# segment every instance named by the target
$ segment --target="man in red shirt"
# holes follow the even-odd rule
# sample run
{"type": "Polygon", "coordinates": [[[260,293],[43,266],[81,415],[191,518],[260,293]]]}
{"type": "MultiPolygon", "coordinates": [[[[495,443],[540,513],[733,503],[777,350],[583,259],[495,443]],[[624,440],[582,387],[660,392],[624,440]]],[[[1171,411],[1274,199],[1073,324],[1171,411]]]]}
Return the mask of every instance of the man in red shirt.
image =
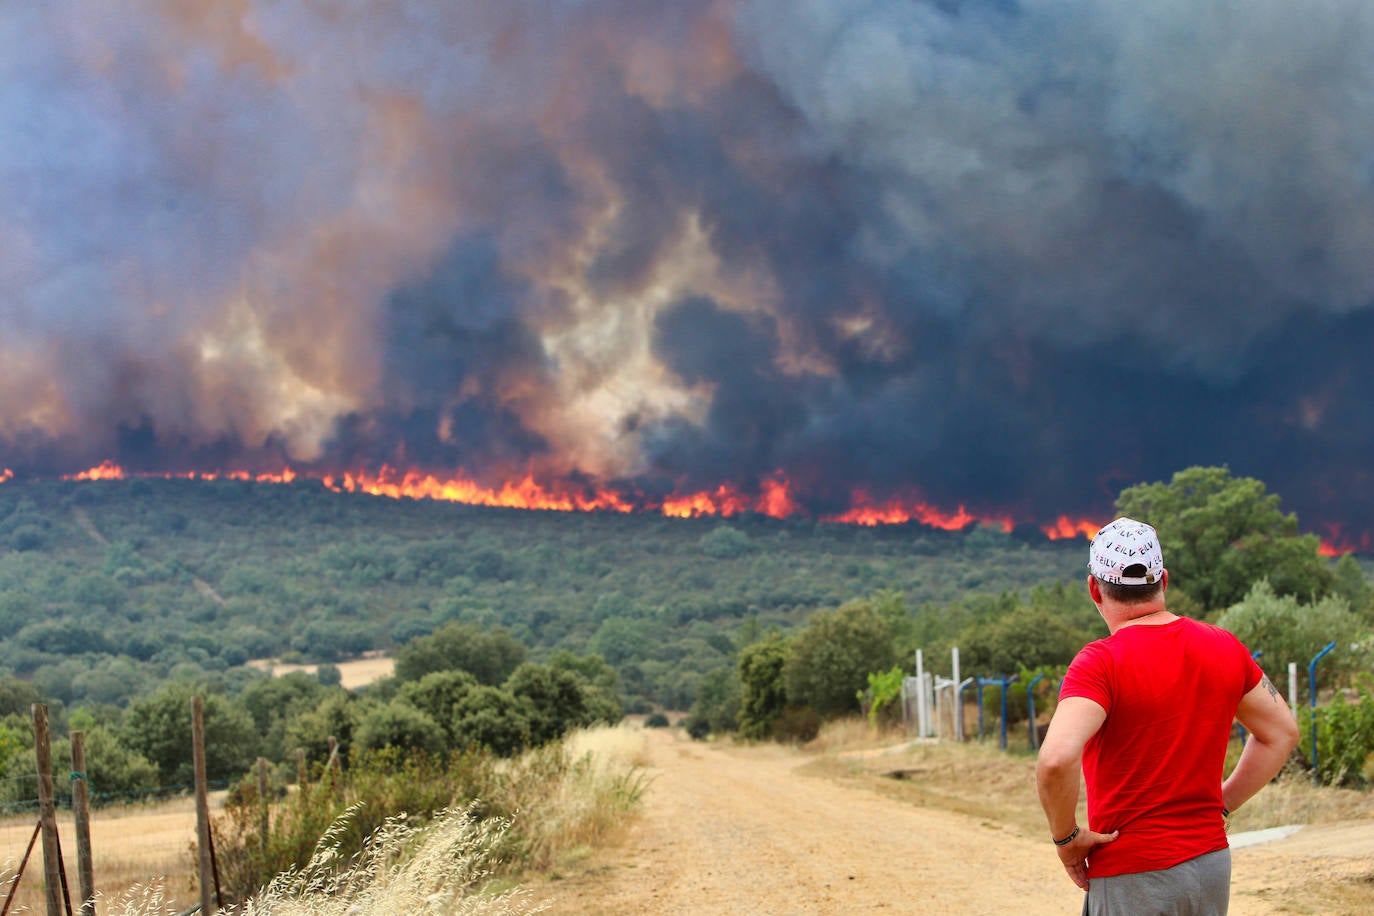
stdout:
{"type": "Polygon", "coordinates": [[[1224,819],[1278,774],[1299,738],[1292,711],[1237,638],[1222,629],[1170,613],[1165,606],[1168,575],[1153,527],[1121,517],[1099,531],[1090,550],[1088,589],[1111,634],[1084,647],[1074,659],[1061,687],[1060,700],[1039,753],[1036,785],[1060,859],[1070,878],[1088,893],[1084,912],[1091,914],[1225,914],[1229,905],[1230,857],[1224,819]],[[1251,732],[1234,771],[1223,780],[1224,761],[1233,721],[1237,719],[1251,732]],[[1076,824],[1080,766],[1087,789],[1088,825],[1076,824]]]}

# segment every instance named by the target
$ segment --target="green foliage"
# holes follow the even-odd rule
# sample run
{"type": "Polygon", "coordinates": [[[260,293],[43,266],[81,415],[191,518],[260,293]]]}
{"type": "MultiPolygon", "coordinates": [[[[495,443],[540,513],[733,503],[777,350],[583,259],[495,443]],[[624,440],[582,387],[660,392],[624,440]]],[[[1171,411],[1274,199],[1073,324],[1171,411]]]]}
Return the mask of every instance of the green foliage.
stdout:
{"type": "Polygon", "coordinates": [[[1344,598],[1333,596],[1323,598],[1310,605],[1301,603],[1295,596],[1279,596],[1266,579],[1260,579],[1240,602],[1227,609],[1217,620],[1218,625],[1231,632],[1252,651],[1263,652],[1258,661],[1273,683],[1284,683],[1288,663],[1297,663],[1301,669],[1328,643],[1335,641],[1338,647],[1322,661],[1323,670],[1339,677],[1368,667],[1369,626],[1350,611],[1344,598]]]}
{"type": "Polygon", "coordinates": [[[172,682],[132,705],[119,732],[120,741],[131,751],[149,759],[156,767],[163,786],[190,785],[193,781],[192,753],[192,696],[202,696],[206,778],[212,780],[226,779],[246,770],[257,755],[259,742],[252,718],[242,705],[224,696],[206,691],[203,686],[182,682],[172,682]]]}
{"type": "Polygon", "coordinates": [[[493,686],[504,682],[525,658],[528,650],[503,627],[485,629],[474,624],[450,622],[426,636],[418,637],[399,649],[396,655],[395,676],[399,681],[415,681],[432,672],[459,670],[470,672],[480,683],[493,686]]]}
{"type": "Polygon", "coordinates": [[[355,733],[363,716],[369,707],[366,702],[355,700],[343,690],[330,691],[314,708],[305,709],[286,718],[283,728],[283,749],[292,752],[298,748],[306,752],[307,760],[325,760],[330,752],[330,737],[337,741],[339,754],[344,758],[351,752],[355,733]]]}
{"type": "Polygon", "coordinates": [[[1278,594],[1306,597],[1324,595],[1332,585],[1331,572],[1319,554],[1320,540],[1316,535],[1299,535],[1296,515],[1281,513],[1278,494],[1268,494],[1264,484],[1253,478],[1234,478],[1227,467],[1193,467],[1176,473],[1170,482],[1141,484],[1122,491],[1117,500],[1118,513],[1152,524],[1158,531],[1171,585],[1179,587],[1208,610],[1223,609],[1240,600],[1256,581],[1266,576],[1278,594]]]}
{"type": "Polygon", "coordinates": [[[901,696],[904,673],[899,665],[885,672],[873,673],[868,674],[868,688],[867,695],[869,702],[868,717],[871,725],[877,726],[880,721],[892,721],[894,708],[900,711],[899,703],[901,696]]]}
{"type": "Polygon", "coordinates": [[[1351,553],[1344,553],[1338,560],[1333,569],[1333,592],[1346,599],[1352,611],[1369,623],[1374,624],[1374,590],[1359,563],[1351,553]]]}
{"type": "MultiPolygon", "coordinates": [[[[570,730],[594,724],[602,714],[593,699],[596,689],[585,683],[581,677],[568,669],[526,662],[514,671],[504,686],[522,705],[530,726],[530,742],[536,746],[558,738],[570,730]]],[[[612,721],[619,721],[618,713],[612,721]]]]}
{"type": "MultiPolygon", "coordinates": [[[[136,798],[161,787],[157,767],[149,759],[131,750],[121,743],[114,730],[103,725],[94,725],[83,732],[88,797],[92,805],[117,804],[136,798]]],[[[53,742],[52,756],[59,780],[66,779],[70,771],[70,740],[60,739],[53,742]]]]}
{"type": "Polygon", "coordinates": [[[15,767],[17,760],[26,748],[11,728],[0,722],[0,780],[7,780],[13,775],[12,771],[15,767]]]}
{"type": "MultiPolygon", "coordinates": [[[[1028,688],[1037,675],[1044,675],[1034,686],[1037,720],[1047,721],[1057,702],[1058,688],[1067,670],[1067,665],[1044,665],[1031,668],[1022,668],[1017,679],[1008,686],[1008,723],[1025,722],[1029,715],[1028,688]]],[[[996,711],[1000,715],[1000,699],[996,711]]],[[[995,697],[997,692],[995,688],[990,694],[995,697]]]]}
{"type": "Polygon", "coordinates": [[[744,738],[758,739],[770,735],[774,724],[787,706],[786,670],[790,653],[789,642],[776,632],[741,650],[737,669],[740,686],[739,710],[737,716],[739,733],[744,738]]]}
{"type": "Polygon", "coordinates": [[[28,716],[33,705],[42,701],[41,695],[31,683],[8,675],[0,677],[0,716],[15,714],[28,716]]]}
{"type": "MultiPolygon", "coordinates": [[[[726,665],[705,673],[698,687],[696,700],[692,707],[692,721],[704,722],[709,732],[724,733],[735,731],[739,726],[743,700],[743,689],[739,667],[726,665]]],[[[781,694],[780,674],[777,688],[781,694]]]]}
{"type": "Polygon", "coordinates": [[[751,553],[755,548],[747,534],[728,525],[721,524],[700,538],[699,547],[703,554],[714,559],[731,559],[751,553]]]}
{"type": "Polygon", "coordinates": [[[1092,638],[1091,634],[1073,628],[1064,621],[1063,615],[1047,609],[1019,608],[998,618],[975,622],[960,634],[961,663],[969,673],[998,677],[1014,673],[1022,669],[1050,665],[1066,665],[1083,645],[1092,638]]]}
{"type": "Polygon", "coordinates": [[[866,682],[869,672],[887,669],[897,662],[892,636],[886,620],[868,602],[854,602],[835,610],[817,612],[790,642],[790,652],[785,664],[784,678],[788,703],[794,706],[812,708],[824,717],[858,710],[857,692],[866,682]]]}
{"type": "Polygon", "coordinates": [[[367,750],[380,750],[388,748],[421,751],[432,754],[441,754],[447,749],[444,732],[429,714],[404,701],[397,700],[383,706],[377,706],[369,710],[363,716],[355,733],[355,745],[367,750]]]}
{"type": "Polygon", "coordinates": [[[482,748],[500,756],[509,756],[530,746],[532,730],[527,707],[521,703],[508,691],[487,685],[479,684],[469,689],[457,701],[450,724],[455,749],[482,748]]]}
{"type": "MultiPolygon", "coordinates": [[[[1331,703],[1316,710],[1317,723],[1318,773],[1320,781],[1327,785],[1367,788],[1374,779],[1374,691],[1367,676],[1357,682],[1354,701],[1348,699],[1343,692],[1337,692],[1331,703]]],[[[1311,730],[1312,710],[1303,706],[1300,717],[1301,750],[1311,762],[1311,730]]]]}

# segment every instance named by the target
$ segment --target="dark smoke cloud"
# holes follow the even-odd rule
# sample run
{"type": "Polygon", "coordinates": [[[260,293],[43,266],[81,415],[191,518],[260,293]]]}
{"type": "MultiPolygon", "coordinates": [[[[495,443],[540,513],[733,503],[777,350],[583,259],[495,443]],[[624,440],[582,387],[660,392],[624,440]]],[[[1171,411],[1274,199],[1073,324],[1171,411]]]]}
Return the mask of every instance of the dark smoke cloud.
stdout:
{"type": "Polygon", "coordinates": [[[856,489],[1038,520],[1106,513],[1122,486],[1220,462],[1265,480],[1312,527],[1374,532],[1370,345],[1374,344],[1374,10],[1358,0],[1301,8],[1271,0],[1214,4],[984,0],[783,0],[358,3],[20,0],[0,10],[0,463],[22,474],[69,473],[110,457],[138,470],[414,465],[501,480],[515,472],[616,480],[650,493],[790,477],[794,495],[816,513],[843,511],[856,489]]]}

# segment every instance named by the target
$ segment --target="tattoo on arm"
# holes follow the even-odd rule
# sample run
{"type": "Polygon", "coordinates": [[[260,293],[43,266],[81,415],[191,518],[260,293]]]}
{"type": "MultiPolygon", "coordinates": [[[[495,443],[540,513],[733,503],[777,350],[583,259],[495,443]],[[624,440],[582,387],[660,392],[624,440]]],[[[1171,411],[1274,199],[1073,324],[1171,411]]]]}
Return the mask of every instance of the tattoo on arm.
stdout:
{"type": "Polygon", "coordinates": [[[1280,700],[1281,696],[1270,680],[1266,676],[1262,678],[1262,683],[1268,691],[1271,697],[1275,700],[1280,700]]]}

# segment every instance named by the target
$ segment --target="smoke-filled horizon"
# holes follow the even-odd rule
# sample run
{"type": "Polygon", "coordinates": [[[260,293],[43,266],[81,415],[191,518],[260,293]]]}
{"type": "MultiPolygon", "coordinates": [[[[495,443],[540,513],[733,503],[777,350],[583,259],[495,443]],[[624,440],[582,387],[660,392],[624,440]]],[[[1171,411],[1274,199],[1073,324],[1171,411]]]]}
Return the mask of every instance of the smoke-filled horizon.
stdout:
{"type": "Polygon", "coordinates": [[[515,0],[346,3],[160,0],[20,0],[0,12],[0,466],[21,475],[71,473],[109,458],[132,470],[426,467],[498,482],[516,473],[630,482],[651,492],[788,479],[794,497],[816,514],[842,512],[856,488],[1035,521],[1108,512],[1119,489],[1201,463],[1264,479],[1308,529],[1374,532],[1368,393],[1374,385],[1374,6],[1353,0],[1303,7],[1267,0],[1064,3],[1060,0],[515,0]]]}

